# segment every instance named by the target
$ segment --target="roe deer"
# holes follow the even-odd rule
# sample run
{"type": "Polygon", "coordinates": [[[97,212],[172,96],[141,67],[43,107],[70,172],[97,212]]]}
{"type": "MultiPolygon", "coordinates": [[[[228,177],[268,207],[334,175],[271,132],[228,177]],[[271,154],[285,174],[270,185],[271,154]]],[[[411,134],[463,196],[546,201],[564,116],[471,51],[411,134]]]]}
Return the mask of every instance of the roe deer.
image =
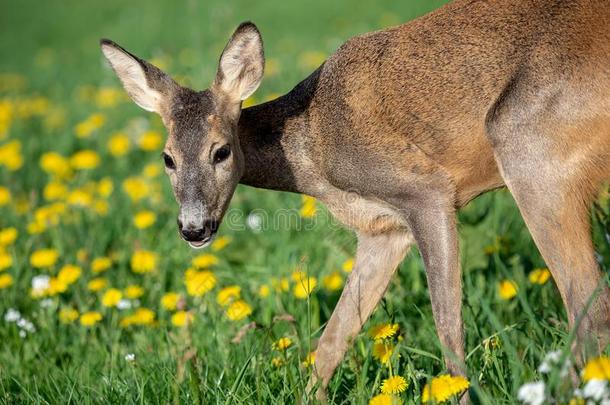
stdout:
{"type": "Polygon", "coordinates": [[[565,304],[570,326],[578,326],[578,338],[594,337],[597,344],[607,342],[610,319],[610,292],[595,259],[589,220],[590,203],[603,183],[610,178],[610,3],[606,0],[458,0],[407,24],[358,36],[347,41],[314,72],[283,97],[243,110],[240,104],[256,90],[263,77],[264,59],[261,35],[255,25],[243,22],[236,30],[221,55],[216,77],[210,88],[201,92],[182,87],[159,69],[108,40],[101,40],[102,51],[135,103],[160,115],[169,133],[163,157],[180,209],[178,224],[183,238],[196,248],[210,243],[238,182],[257,187],[308,194],[323,202],[336,217],[358,233],[355,267],[318,344],[313,383],[320,383],[319,399],[349,345],[383,295],[394,272],[414,241],[423,256],[436,327],[450,373],[465,373],[461,279],[455,211],[483,192],[506,185],[510,190],[539,249],[549,267],[565,304]],[[588,299],[598,293],[586,312],[588,299]]]}

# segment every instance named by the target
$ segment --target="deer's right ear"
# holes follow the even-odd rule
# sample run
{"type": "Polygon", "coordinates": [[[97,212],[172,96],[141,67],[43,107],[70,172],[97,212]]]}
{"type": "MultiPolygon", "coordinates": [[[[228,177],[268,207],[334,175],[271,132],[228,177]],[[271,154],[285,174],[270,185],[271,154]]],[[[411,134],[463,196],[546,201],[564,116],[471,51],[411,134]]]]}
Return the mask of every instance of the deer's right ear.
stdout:
{"type": "Polygon", "coordinates": [[[171,92],[177,84],[166,74],[153,65],[141,59],[130,53],[112,41],[103,38],[100,43],[103,54],[109,62],[112,68],[122,83],[124,88],[135,103],[145,110],[160,113],[163,103],[171,96],[171,92]]]}
{"type": "Polygon", "coordinates": [[[219,62],[218,70],[214,85],[218,88],[234,102],[240,102],[248,98],[259,86],[263,77],[264,67],[264,55],[262,39],[260,33],[255,25],[250,22],[245,22],[238,27],[224,49],[219,62]]]}

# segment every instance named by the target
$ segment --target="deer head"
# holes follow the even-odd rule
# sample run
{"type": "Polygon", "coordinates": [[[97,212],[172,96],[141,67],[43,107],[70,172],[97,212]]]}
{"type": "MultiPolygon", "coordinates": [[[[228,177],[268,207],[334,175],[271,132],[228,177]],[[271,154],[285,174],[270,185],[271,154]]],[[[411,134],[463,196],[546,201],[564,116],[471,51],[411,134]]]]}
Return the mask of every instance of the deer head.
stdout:
{"type": "Polygon", "coordinates": [[[201,248],[209,244],[216,232],[244,169],[244,159],[237,132],[242,102],[257,89],[263,77],[264,59],[262,39],[256,25],[246,22],[238,27],[222,52],[215,80],[207,90],[196,91],[180,86],[165,73],[151,64],[137,57],[110,40],[101,40],[102,51],[133,101],[145,110],[159,113],[168,132],[168,136],[162,157],[179,207],[178,226],[182,238],[195,248],[201,248]]]}

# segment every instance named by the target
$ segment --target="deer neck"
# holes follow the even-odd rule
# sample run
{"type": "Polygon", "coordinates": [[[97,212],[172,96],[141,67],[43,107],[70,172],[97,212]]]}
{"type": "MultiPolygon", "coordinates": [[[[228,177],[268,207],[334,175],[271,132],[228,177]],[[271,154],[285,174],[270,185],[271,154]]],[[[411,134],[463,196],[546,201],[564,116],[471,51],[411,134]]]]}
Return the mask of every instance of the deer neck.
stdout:
{"type": "Polygon", "coordinates": [[[308,143],[306,139],[314,135],[310,132],[309,121],[309,106],[315,92],[315,85],[319,71],[316,71],[287,94],[272,101],[243,110],[239,122],[238,131],[245,162],[244,172],[240,183],[261,188],[284,191],[307,193],[307,187],[304,183],[307,178],[306,168],[307,152],[303,146],[308,143]]]}

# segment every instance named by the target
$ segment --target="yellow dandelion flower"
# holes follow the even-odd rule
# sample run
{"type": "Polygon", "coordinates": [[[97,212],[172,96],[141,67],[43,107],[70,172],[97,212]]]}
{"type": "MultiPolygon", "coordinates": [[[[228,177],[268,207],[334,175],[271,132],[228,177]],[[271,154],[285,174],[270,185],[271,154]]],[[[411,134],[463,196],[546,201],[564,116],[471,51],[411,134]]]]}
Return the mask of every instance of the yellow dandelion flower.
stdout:
{"type": "Polygon", "coordinates": [[[237,300],[228,306],[227,310],[226,310],[225,314],[227,318],[233,321],[238,321],[243,319],[247,317],[252,313],[252,309],[249,304],[242,300],[237,300]]]}
{"type": "Polygon", "coordinates": [[[381,392],[385,394],[397,394],[401,393],[406,390],[408,384],[404,377],[400,376],[393,376],[384,380],[381,385],[381,392]]]}
{"type": "Polygon", "coordinates": [[[64,323],[65,324],[73,323],[75,320],[79,318],[79,313],[77,310],[70,308],[64,308],[59,311],[59,316],[60,322],[64,323]]]}
{"type": "Polygon", "coordinates": [[[278,368],[284,365],[285,363],[284,359],[282,357],[276,356],[271,361],[272,366],[278,368]]]}
{"type": "Polygon", "coordinates": [[[401,399],[397,397],[391,395],[385,394],[380,394],[371,398],[369,402],[369,405],[401,405],[402,403],[401,399]]]}
{"type": "Polygon", "coordinates": [[[390,338],[396,335],[399,329],[399,324],[391,324],[387,323],[385,324],[380,324],[376,325],[370,329],[368,333],[371,338],[376,341],[390,338]]]}
{"type": "Polygon", "coordinates": [[[145,229],[151,226],[155,223],[156,219],[156,214],[151,211],[147,210],[143,210],[136,213],[133,219],[134,225],[139,229],[145,229]]]}
{"type": "Polygon", "coordinates": [[[30,263],[33,267],[38,268],[47,268],[53,266],[57,261],[59,257],[59,252],[54,249],[41,249],[33,252],[30,258],[30,263]]]}
{"type": "Polygon", "coordinates": [[[349,259],[348,259],[342,264],[342,268],[344,272],[349,273],[353,270],[354,260],[355,259],[351,258],[349,259]]]}
{"type": "Polygon", "coordinates": [[[51,181],[44,187],[43,192],[43,198],[48,201],[55,201],[64,199],[68,195],[68,190],[67,186],[60,182],[56,181],[51,181]]]}
{"type": "Polygon", "coordinates": [[[82,188],[77,188],[69,193],[66,199],[67,203],[72,206],[83,207],[88,207],[92,205],[93,201],[93,196],[82,188]]]}
{"type": "Polygon", "coordinates": [[[143,175],[148,178],[155,178],[161,174],[161,167],[159,164],[155,163],[149,163],[144,167],[143,171],[143,175]]]}
{"type": "Polygon", "coordinates": [[[9,287],[13,284],[13,277],[9,274],[3,273],[5,274],[0,274],[0,289],[3,289],[9,287]]]}
{"type": "Polygon", "coordinates": [[[103,200],[98,200],[93,202],[93,211],[99,215],[103,216],[107,215],[107,214],[109,210],[109,204],[107,201],[103,200]]]}
{"type": "Polygon", "coordinates": [[[393,344],[381,341],[379,341],[374,344],[373,349],[373,357],[383,364],[389,364],[394,348],[393,344]]]}
{"type": "Polygon", "coordinates": [[[13,262],[12,256],[9,254],[5,252],[0,251],[0,271],[3,271],[12,266],[13,262]]]}
{"type": "Polygon", "coordinates": [[[337,270],[329,275],[322,277],[322,284],[324,288],[329,291],[335,291],[340,290],[343,286],[343,279],[341,275],[337,270]]]}
{"type": "Polygon", "coordinates": [[[1,230],[0,231],[0,246],[7,246],[12,245],[15,241],[18,235],[18,233],[17,229],[13,227],[8,227],[10,228],[5,228],[1,230]]]}
{"type": "Polygon", "coordinates": [[[111,267],[112,263],[111,259],[107,257],[97,257],[92,260],[91,265],[91,269],[93,273],[99,273],[103,272],[107,270],[111,267]]]}
{"type": "Polygon", "coordinates": [[[317,280],[313,277],[309,277],[295,283],[293,291],[294,296],[299,299],[306,299],[310,295],[317,284],[317,280]]]}
{"type": "Polygon", "coordinates": [[[133,315],[133,323],[139,325],[149,325],[153,324],[155,319],[155,315],[154,311],[148,308],[138,308],[133,315]]]}
{"type": "Polygon", "coordinates": [[[291,279],[295,282],[299,282],[305,279],[307,276],[306,272],[303,271],[299,269],[296,270],[291,273],[291,279]]]}
{"type": "Polygon", "coordinates": [[[70,159],[70,164],[74,169],[79,170],[88,170],[93,169],[99,166],[101,160],[99,155],[95,151],[91,150],[81,150],[72,155],[70,159]]]}
{"type": "Polygon", "coordinates": [[[587,382],[591,380],[606,380],[610,381],[610,357],[604,356],[592,359],[587,362],[582,372],[583,381],[587,382]]]}
{"type": "Polygon", "coordinates": [[[150,251],[140,250],[134,252],[131,258],[130,262],[132,271],[136,273],[148,273],[153,271],[156,269],[158,260],[158,255],[150,251]]]}
{"type": "Polygon", "coordinates": [[[161,304],[164,309],[171,311],[176,310],[178,304],[181,299],[181,295],[177,293],[173,292],[168,292],[163,295],[161,299],[161,304]]]}
{"type": "Polygon", "coordinates": [[[49,280],[49,285],[46,291],[43,292],[43,296],[45,294],[49,296],[54,296],[58,294],[60,294],[66,291],[67,291],[68,285],[57,277],[51,277],[49,280]]]}
{"type": "Polygon", "coordinates": [[[231,238],[228,236],[220,236],[222,237],[217,237],[211,245],[212,250],[215,251],[219,251],[225,248],[231,242],[231,238]]]}
{"type": "Polygon", "coordinates": [[[289,291],[290,287],[288,278],[283,277],[285,278],[278,279],[274,278],[271,279],[271,285],[274,290],[278,292],[284,292],[289,291]]]}
{"type": "Polygon", "coordinates": [[[518,289],[517,285],[514,281],[510,280],[504,280],[498,283],[498,293],[500,297],[505,300],[509,300],[516,296],[518,289]]]}
{"type": "Polygon", "coordinates": [[[236,285],[232,285],[234,286],[229,286],[222,289],[218,292],[217,297],[217,303],[222,306],[226,306],[230,304],[234,300],[239,298],[241,293],[241,287],[236,285]]]}
{"type": "Polygon", "coordinates": [[[192,263],[195,268],[201,269],[213,266],[214,265],[218,264],[219,260],[218,257],[212,254],[201,254],[192,259],[192,263]]]}
{"type": "Polygon", "coordinates": [[[71,285],[79,279],[82,273],[81,267],[74,265],[69,264],[63,266],[58,273],[57,277],[59,280],[67,285],[71,285]]]}
{"type": "Polygon", "coordinates": [[[99,113],[96,113],[91,115],[83,121],[77,124],[74,129],[75,133],[78,138],[85,138],[89,137],[92,133],[103,126],[105,122],[105,116],[99,113]]]}
{"type": "Polygon", "coordinates": [[[140,138],[138,142],[138,146],[143,150],[148,151],[154,151],[160,149],[162,145],[162,137],[160,133],[156,131],[148,131],[143,133],[140,138]]]}
{"type": "Polygon", "coordinates": [[[273,348],[279,351],[284,351],[289,348],[292,344],[292,340],[288,337],[283,337],[279,339],[273,344],[273,348]]]}
{"type": "Polygon", "coordinates": [[[259,287],[258,292],[259,297],[264,298],[268,297],[270,293],[270,287],[266,284],[264,284],[259,287]]]}
{"type": "Polygon", "coordinates": [[[123,191],[127,194],[132,201],[137,202],[145,198],[150,195],[150,188],[146,181],[139,177],[131,177],[124,180],[122,184],[123,191]]]}
{"type": "Polygon", "coordinates": [[[10,190],[3,186],[0,186],[0,206],[2,206],[6,205],[10,203],[12,199],[11,195],[10,190]]]}
{"type": "Polygon", "coordinates": [[[202,296],[215,287],[217,281],[216,277],[212,272],[208,271],[196,271],[191,272],[187,272],[185,275],[185,282],[187,289],[187,293],[192,296],[202,296]]]}
{"type": "Polygon", "coordinates": [[[11,171],[15,171],[21,168],[23,164],[23,157],[21,151],[21,142],[16,140],[15,140],[0,146],[0,165],[4,165],[6,167],[11,171]]]}
{"type": "Polygon", "coordinates": [[[314,365],[316,356],[316,352],[314,351],[313,351],[309,353],[308,354],[304,360],[303,359],[302,365],[305,367],[311,367],[314,365]]]}
{"type": "Polygon", "coordinates": [[[126,287],[124,291],[125,295],[128,299],[136,299],[141,297],[144,293],[144,292],[143,288],[138,285],[130,285],[126,287]]]}
{"type": "Polygon", "coordinates": [[[453,396],[461,393],[469,388],[469,382],[466,378],[459,376],[442,375],[432,379],[430,383],[426,384],[422,393],[422,402],[429,402],[434,401],[437,403],[441,403],[446,401],[453,396]]]}
{"type": "Polygon", "coordinates": [[[172,315],[171,320],[172,325],[176,326],[177,327],[184,327],[189,325],[193,322],[194,318],[193,314],[189,312],[185,311],[178,311],[172,315]]]}
{"type": "Polygon", "coordinates": [[[545,269],[535,269],[529,273],[528,277],[529,281],[533,284],[537,284],[542,285],[546,283],[549,279],[551,277],[551,273],[548,269],[544,268],[545,269]]]}
{"type": "Polygon", "coordinates": [[[112,193],[114,189],[114,185],[112,179],[105,177],[98,182],[96,189],[97,194],[101,197],[104,198],[108,198],[112,193]]]}
{"type": "Polygon", "coordinates": [[[120,300],[122,299],[122,295],[121,291],[115,288],[110,288],[103,294],[102,299],[102,305],[106,307],[113,307],[117,306],[120,300]]]}
{"type": "Polygon", "coordinates": [[[66,178],[70,175],[71,171],[70,163],[68,159],[60,154],[56,152],[47,152],[42,155],[40,159],[40,165],[43,170],[44,171],[49,174],[55,176],[59,178],[66,178]]]}
{"type": "Polygon", "coordinates": [[[86,312],[81,315],[80,318],[80,325],[88,327],[93,326],[99,322],[102,318],[102,314],[98,312],[94,311],[89,311],[91,312],[86,312]]]}
{"type": "Polygon", "coordinates": [[[103,108],[107,108],[116,106],[119,102],[123,100],[123,93],[120,89],[113,87],[101,87],[97,92],[95,96],[95,100],[98,107],[103,108]]]}
{"type": "Polygon", "coordinates": [[[316,202],[315,198],[309,196],[303,195],[302,198],[302,206],[300,210],[300,213],[301,217],[306,218],[311,218],[315,216],[317,210],[316,207],[316,202]]]}
{"type": "Polygon", "coordinates": [[[107,284],[107,280],[103,278],[95,278],[88,282],[87,288],[91,291],[95,292],[99,291],[105,288],[107,284]]]}

